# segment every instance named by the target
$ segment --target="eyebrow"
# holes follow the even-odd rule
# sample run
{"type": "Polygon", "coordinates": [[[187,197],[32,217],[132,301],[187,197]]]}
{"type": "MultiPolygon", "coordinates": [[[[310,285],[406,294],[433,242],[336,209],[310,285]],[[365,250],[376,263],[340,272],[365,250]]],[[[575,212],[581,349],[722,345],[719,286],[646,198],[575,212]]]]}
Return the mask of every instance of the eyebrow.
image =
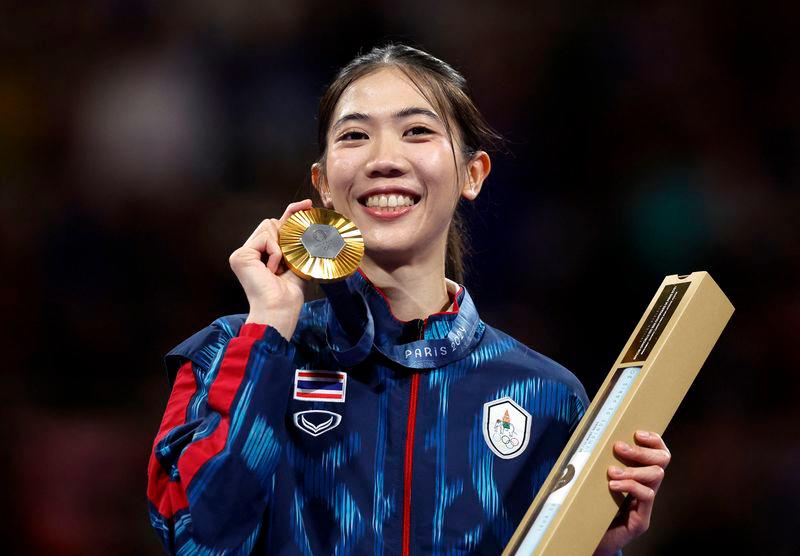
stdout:
{"type": "MultiPolygon", "coordinates": [[[[408,107],[392,114],[392,119],[401,119],[416,115],[420,115],[429,117],[441,123],[439,116],[432,111],[428,109],[420,107],[408,107]]],[[[348,121],[366,121],[372,118],[367,114],[357,112],[353,112],[343,116],[333,125],[332,130],[335,130],[348,121]]]]}

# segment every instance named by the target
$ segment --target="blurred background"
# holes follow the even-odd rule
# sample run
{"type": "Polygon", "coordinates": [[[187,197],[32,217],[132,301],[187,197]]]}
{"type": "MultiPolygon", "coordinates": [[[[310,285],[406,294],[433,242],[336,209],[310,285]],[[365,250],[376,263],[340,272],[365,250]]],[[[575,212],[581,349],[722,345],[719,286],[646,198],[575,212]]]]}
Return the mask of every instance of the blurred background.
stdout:
{"type": "Polygon", "coordinates": [[[263,217],[278,216],[288,202],[308,196],[310,164],[317,158],[315,104],[336,70],[359,52],[393,39],[421,47],[461,69],[488,120],[509,140],[509,152],[494,155],[492,174],[476,206],[468,211],[475,251],[467,284],[484,319],[572,369],[593,396],[665,275],[707,269],[733,302],[736,313],[665,435],[674,457],[655,508],[651,530],[627,549],[626,554],[674,554],[700,547],[722,553],[796,554],[800,490],[798,424],[800,297],[800,115],[796,2],[455,2],[184,1],[4,2],[0,12],[0,296],[4,326],[0,472],[6,477],[0,525],[6,554],[162,554],[147,518],[145,498],[147,457],[169,393],[159,358],[173,346],[220,315],[247,311],[247,304],[226,259],[263,217]]]}

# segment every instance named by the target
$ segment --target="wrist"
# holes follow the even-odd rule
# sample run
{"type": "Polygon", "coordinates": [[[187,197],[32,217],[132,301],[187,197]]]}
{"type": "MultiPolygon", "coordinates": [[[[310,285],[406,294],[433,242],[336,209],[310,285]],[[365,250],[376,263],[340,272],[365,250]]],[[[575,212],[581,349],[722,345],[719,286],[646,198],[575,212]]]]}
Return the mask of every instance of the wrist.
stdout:
{"type": "Polygon", "coordinates": [[[283,312],[256,310],[251,310],[244,324],[254,324],[267,325],[273,328],[282,335],[285,339],[290,340],[294,333],[297,323],[299,315],[299,311],[295,314],[287,314],[283,312]]]}

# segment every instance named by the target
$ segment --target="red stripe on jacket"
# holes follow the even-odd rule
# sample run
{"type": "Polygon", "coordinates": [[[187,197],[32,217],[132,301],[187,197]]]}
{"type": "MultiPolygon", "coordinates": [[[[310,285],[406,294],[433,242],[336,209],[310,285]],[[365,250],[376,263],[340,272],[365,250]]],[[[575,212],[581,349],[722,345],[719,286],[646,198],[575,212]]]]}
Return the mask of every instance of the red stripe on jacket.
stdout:
{"type": "Polygon", "coordinates": [[[403,526],[402,533],[402,556],[408,556],[410,553],[410,532],[412,483],[413,473],[413,463],[414,441],[420,373],[415,373],[412,377],[410,390],[404,465],[403,512],[402,519],[403,526]]]}
{"type": "Polygon", "coordinates": [[[186,409],[197,388],[191,361],[186,361],[179,370],[158,432],[153,444],[149,462],[147,496],[151,503],[157,507],[159,513],[166,518],[170,518],[180,509],[188,507],[188,502],[183,488],[177,483],[171,481],[167,472],[156,457],[156,446],[168,432],[178,426],[185,424],[186,409]]]}
{"type": "Polygon", "coordinates": [[[178,511],[188,507],[186,489],[195,475],[204,464],[223,450],[227,442],[230,423],[230,410],[234,399],[242,383],[253,344],[263,337],[267,325],[259,324],[244,324],[238,336],[229,342],[218,373],[208,394],[208,408],[222,415],[219,424],[209,436],[188,445],[178,460],[179,482],[172,481],[155,457],[155,445],[173,428],[185,423],[186,407],[197,389],[191,362],[187,361],[180,369],[151,455],[148,497],[163,517],[169,519],[178,511]],[[189,382],[192,386],[191,393],[186,386],[189,382]]]}

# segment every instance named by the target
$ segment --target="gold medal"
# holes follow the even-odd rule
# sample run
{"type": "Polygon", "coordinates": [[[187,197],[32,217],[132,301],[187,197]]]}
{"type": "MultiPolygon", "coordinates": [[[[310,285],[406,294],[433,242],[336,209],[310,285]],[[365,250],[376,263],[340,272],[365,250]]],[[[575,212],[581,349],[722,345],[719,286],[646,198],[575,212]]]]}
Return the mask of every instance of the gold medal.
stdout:
{"type": "Polygon", "coordinates": [[[344,279],[355,272],[364,254],[364,242],[360,231],[351,220],[333,210],[321,208],[312,208],[293,213],[280,228],[278,242],[287,265],[294,273],[306,280],[314,279],[323,282],[329,282],[344,279]]]}

